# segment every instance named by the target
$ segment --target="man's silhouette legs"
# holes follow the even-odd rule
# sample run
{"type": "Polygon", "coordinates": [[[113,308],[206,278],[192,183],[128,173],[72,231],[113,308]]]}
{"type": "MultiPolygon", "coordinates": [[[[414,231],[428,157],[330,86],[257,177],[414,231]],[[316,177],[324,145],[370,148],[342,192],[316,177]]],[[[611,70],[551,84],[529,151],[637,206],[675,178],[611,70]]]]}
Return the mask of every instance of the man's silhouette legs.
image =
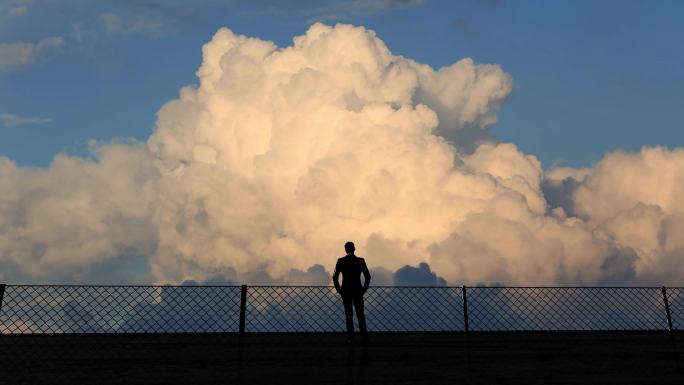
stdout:
{"type": "Polygon", "coordinates": [[[353,308],[355,308],[361,334],[363,342],[367,342],[367,331],[364,310],[363,296],[361,293],[355,294],[342,295],[345,313],[348,341],[352,342],[354,339],[353,312],[353,308]]]}
{"type": "Polygon", "coordinates": [[[353,314],[352,305],[353,297],[350,295],[343,295],[342,297],[344,306],[346,322],[347,336],[348,342],[352,342],[354,338],[353,314]]]}
{"type": "Polygon", "coordinates": [[[354,299],[354,305],[359,325],[362,340],[366,343],[368,339],[367,336],[366,322],[365,319],[364,306],[363,297],[364,296],[360,295],[354,299]]]}

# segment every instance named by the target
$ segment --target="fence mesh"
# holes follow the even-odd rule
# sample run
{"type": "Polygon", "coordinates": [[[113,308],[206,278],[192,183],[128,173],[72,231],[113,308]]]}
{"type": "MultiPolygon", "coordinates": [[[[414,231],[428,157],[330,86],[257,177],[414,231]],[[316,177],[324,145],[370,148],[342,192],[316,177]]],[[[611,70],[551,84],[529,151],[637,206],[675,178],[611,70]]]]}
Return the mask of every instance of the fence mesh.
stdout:
{"type": "Polygon", "coordinates": [[[684,287],[672,287],[666,289],[669,305],[672,322],[672,326],[674,330],[684,330],[684,287]]]}
{"type": "Polygon", "coordinates": [[[104,333],[168,333],[191,332],[238,332],[240,287],[184,286],[180,287],[166,286],[8,286],[5,291],[0,318],[0,334],[104,333]]]}
{"type": "Polygon", "coordinates": [[[339,317],[339,304],[333,288],[329,287],[258,287],[249,287],[247,292],[246,315],[246,332],[330,332],[344,330],[344,319],[339,317]]]}
{"type": "MultiPolygon", "coordinates": [[[[246,308],[246,332],[340,332],[345,330],[344,311],[341,298],[332,287],[249,287],[246,308]]],[[[371,287],[364,296],[366,320],[369,330],[390,332],[399,331],[463,331],[463,319],[461,289],[449,287],[371,287]]],[[[355,326],[358,331],[358,325],[355,317],[355,326]]]]}
{"type": "Polygon", "coordinates": [[[625,288],[555,287],[539,287],[517,288],[495,287],[468,288],[469,321],[471,330],[490,331],[528,330],[535,331],[628,330],[661,330],[668,329],[661,288],[625,288]]]}
{"type": "MultiPolygon", "coordinates": [[[[235,333],[240,330],[241,286],[51,286],[7,285],[0,314],[0,334],[39,334],[180,333],[235,333]]],[[[661,330],[668,328],[662,288],[514,287],[468,287],[467,291],[469,331],[502,331],[661,330]]],[[[282,287],[270,286],[248,286],[244,312],[245,332],[341,332],[345,330],[344,313],[341,298],[332,287],[320,286],[282,287]]],[[[365,312],[369,331],[383,332],[444,331],[465,331],[462,287],[371,287],[365,295],[365,312]]],[[[684,331],[684,288],[666,288],[673,328],[684,331]]]]}

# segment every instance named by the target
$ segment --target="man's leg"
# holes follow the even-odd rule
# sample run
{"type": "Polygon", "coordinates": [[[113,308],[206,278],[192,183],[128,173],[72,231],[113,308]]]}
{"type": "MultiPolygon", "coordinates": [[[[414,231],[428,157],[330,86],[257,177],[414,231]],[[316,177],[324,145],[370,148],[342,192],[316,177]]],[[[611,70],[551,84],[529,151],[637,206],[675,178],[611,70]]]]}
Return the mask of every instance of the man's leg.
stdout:
{"type": "Polygon", "coordinates": [[[352,301],[353,297],[349,295],[344,295],[342,296],[344,307],[345,313],[346,325],[348,340],[353,340],[354,336],[353,318],[352,301]]]}
{"type": "Polygon", "coordinates": [[[368,337],[367,338],[367,333],[365,317],[364,309],[363,294],[360,294],[354,297],[354,304],[361,334],[363,341],[367,341],[368,337]]]}

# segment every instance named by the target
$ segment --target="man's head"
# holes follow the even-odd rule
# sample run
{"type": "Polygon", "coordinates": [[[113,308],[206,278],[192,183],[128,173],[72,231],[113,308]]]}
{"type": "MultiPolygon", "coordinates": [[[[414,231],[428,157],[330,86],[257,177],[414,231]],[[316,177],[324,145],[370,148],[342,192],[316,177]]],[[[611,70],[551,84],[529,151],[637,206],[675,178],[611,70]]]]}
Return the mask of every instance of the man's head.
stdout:
{"type": "Polygon", "coordinates": [[[350,241],[345,243],[344,247],[347,254],[353,254],[355,250],[355,246],[353,242],[350,241]]]}

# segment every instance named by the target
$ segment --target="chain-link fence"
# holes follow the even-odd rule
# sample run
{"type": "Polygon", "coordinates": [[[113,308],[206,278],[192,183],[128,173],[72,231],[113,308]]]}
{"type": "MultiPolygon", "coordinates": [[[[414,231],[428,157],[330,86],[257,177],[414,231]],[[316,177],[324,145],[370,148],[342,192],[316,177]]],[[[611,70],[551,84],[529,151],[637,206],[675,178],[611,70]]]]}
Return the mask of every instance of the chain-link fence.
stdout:
{"type": "MultiPolygon", "coordinates": [[[[344,313],[341,298],[331,286],[83,286],[0,285],[0,334],[225,333],[295,332],[341,332],[345,330],[344,313]]],[[[371,287],[365,295],[365,312],[369,331],[382,332],[523,331],[539,331],[684,330],[684,288],[604,287],[371,287]]]]}
{"type": "Polygon", "coordinates": [[[667,288],[665,289],[668,302],[668,309],[671,316],[671,322],[673,330],[684,330],[684,287],[678,287],[674,288],[667,288]]]}
{"type": "Polygon", "coordinates": [[[80,334],[103,333],[177,333],[200,332],[237,332],[240,309],[240,287],[220,286],[37,286],[30,285],[19,286],[7,285],[5,290],[0,317],[0,334],[50,334],[65,333],[80,334]]]}
{"type": "Polygon", "coordinates": [[[553,331],[558,330],[592,330],[596,331],[615,330],[666,330],[668,326],[662,292],[660,288],[558,287],[480,287],[468,289],[470,329],[480,331],[503,330],[514,330],[518,331],[533,330],[553,331]]]}
{"type": "MultiPolygon", "coordinates": [[[[246,306],[246,332],[339,332],[345,330],[344,315],[341,298],[332,287],[273,287],[262,286],[248,288],[246,306]]],[[[364,297],[365,313],[369,330],[388,332],[434,331],[463,331],[462,295],[461,288],[447,287],[371,287],[364,297]]]]}

